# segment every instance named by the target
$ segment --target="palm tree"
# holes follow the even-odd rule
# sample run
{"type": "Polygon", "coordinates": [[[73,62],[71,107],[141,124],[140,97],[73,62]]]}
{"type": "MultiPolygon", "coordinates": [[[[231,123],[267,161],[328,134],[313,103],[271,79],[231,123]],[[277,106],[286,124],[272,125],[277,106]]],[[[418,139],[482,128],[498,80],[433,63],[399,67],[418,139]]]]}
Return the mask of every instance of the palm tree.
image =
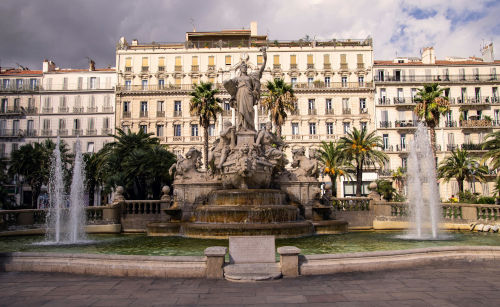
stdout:
{"type": "Polygon", "coordinates": [[[129,132],[125,133],[122,129],[117,129],[117,135],[114,135],[115,141],[107,144],[97,153],[96,160],[96,178],[103,181],[105,192],[109,192],[114,188],[118,186],[124,186],[126,196],[130,199],[145,199],[149,196],[155,198],[159,198],[162,185],[171,183],[171,179],[168,174],[168,170],[175,161],[175,156],[167,150],[166,146],[159,143],[159,139],[141,130],[137,133],[129,132]]]}
{"type": "Polygon", "coordinates": [[[7,166],[8,164],[6,160],[2,158],[0,158],[0,208],[3,209],[9,209],[10,205],[13,203],[13,199],[9,194],[7,189],[7,185],[11,183],[8,176],[7,171],[7,166]]]}
{"type": "Polygon", "coordinates": [[[449,111],[449,105],[448,98],[443,95],[444,89],[439,87],[438,83],[433,83],[431,84],[424,84],[422,89],[419,90],[414,99],[417,104],[415,107],[414,111],[418,118],[425,122],[430,131],[430,140],[434,156],[436,156],[436,138],[435,129],[438,125],[440,116],[449,111]]]}
{"type": "Polygon", "coordinates": [[[342,153],[342,149],[338,143],[328,142],[322,141],[321,147],[318,152],[320,160],[324,166],[323,172],[329,176],[331,181],[332,187],[332,196],[337,198],[337,187],[336,182],[338,177],[341,176],[350,177],[350,173],[353,169],[351,164],[342,153]]]}
{"type": "Polygon", "coordinates": [[[267,112],[270,112],[272,121],[276,127],[276,133],[279,138],[281,138],[281,128],[286,120],[287,116],[287,111],[293,112],[295,109],[295,104],[297,100],[295,96],[291,85],[285,83],[283,79],[274,79],[274,81],[268,81],[266,87],[269,92],[266,96],[261,103],[267,112]]]}
{"type": "Polygon", "coordinates": [[[406,173],[405,175],[406,171],[403,167],[399,166],[396,170],[392,172],[391,176],[395,183],[398,190],[398,193],[402,194],[405,181],[406,173]]]}
{"type": "Polygon", "coordinates": [[[355,127],[353,130],[339,140],[340,145],[347,159],[354,162],[356,177],[356,196],[361,197],[362,180],[362,176],[364,169],[367,165],[373,164],[373,165],[377,164],[381,165],[389,159],[384,152],[376,149],[383,147],[381,136],[376,136],[375,131],[368,133],[366,129],[359,130],[355,127]]]}
{"type": "Polygon", "coordinates": [[[98,163],[99,159],[98,157],[98,153],[83,153],[83,160],[85,164],[85,184],[87,191],[89,195],[89,206],[93,206],[94,202],[94,196],[96,187],[102,183],[102,179],[98,170],[98,163]]]}
{"type": "Polygon", "coordinates": [[[470,156],[467,150],[456,149],[456,151],[452,150],[452,155],[441,161],[438,169],[438,177],[443,179],[447,182],[454,177],[457,180],[460,194],[464,192],[464,179],[471,183],[475,180],[484,181],[489,169],[484,165],[480,165],[477,159],[470,156]]]}
{"type": "Polygon", "coordinates": [[[486,137],[482,147],[483,147],[483,149],[488,151],[483,155],[483,162],[489,159],[491,159],[491,167],[492,169],[496,169],[500,168],[500,131],[496,131],[496,132],[489,133],[486,137]]]}
{"type": "Polygon", "coordinates": [[[208,83],[202,82],[198,85],[197,85],[191,94],[190,114],[193,116],[199,116],[199,121],[204,130],[204,165],[208,170],[208,131],[211,119],[216,120],[217,114],[223,111],[222,107],[220,105],[222,102],[220,98],[214,96],[220,92],[216,89],[212,89],[213,84],[209,82],[208,83]]]}

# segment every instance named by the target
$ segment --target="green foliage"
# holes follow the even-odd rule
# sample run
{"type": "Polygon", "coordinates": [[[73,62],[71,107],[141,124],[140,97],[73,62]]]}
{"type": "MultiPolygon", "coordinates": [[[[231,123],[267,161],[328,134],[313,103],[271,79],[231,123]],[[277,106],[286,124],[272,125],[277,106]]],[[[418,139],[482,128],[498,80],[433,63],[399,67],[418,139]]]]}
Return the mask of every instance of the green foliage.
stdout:
{"type": "Polygon", "coordinates": [[[398,193],[396,193],[396,189],[392,186],[392,182],[387,180],[382,180],[380,179],[376,181],[377,185],[376,192],[380,194],[385,200],[389,201],[393,200],[394,196],[398,193]]]}
{"type": "MultiPolygon", "coordinates": [[[[36,202],[40,194],[42,185],[47,185],[49,181],[53,150],[56,148],[56,144],[52,141],[48,139],[40,143],[26,144],[22,146],[17,150],[12,153],[9,169],[9,174],[12,178],[15,176],[22,176],[23,181],[29,185],[30,185],[32,192],[32,207],[36,207],[36,202]]],[[[66,179],[71,176],[71,172],[70,168],[71,164],[71,155],[67,152],[70,152],[65,142],[61,140],[60,145],[61,156],[63,163],[63,167],[64,175],[66,179]]]]}
{"type": "Polygon", "coordinates": [[[9,209],[10,207],[14,202],[13,198],[8,194],[7,186],[10,182],[9,177],[7,173],[7,161],[4,159],[0,159],[0,208],[3,209],[9,209]]]}
{"type": "Polygon", "coordinates": [[[463,191],[465,192],[459,192],[458,194],[460,203],[476,203],[477,199],[477,194],[473,193],[469,191],[463,191]]]}
{"type": "Polygon", "coordinates": [[[325,142],[323,140],[321,146],[318,152],[320,160],[323,166],[323,172],[330,177],[332,185],[332,191],[333,197],[336,197],[337,195],[336,183],[338,176],[344,176],[350,179],[353,169],[352,164],[343,154],[342,149],[338,143],[328,142],[325,142]]]}
{"type": "Polygon", "coordinates": [[[452,155],[440,162],[438,169],[438,177],[443,179],[447,182],[454,177],[457,180],[460,192],[464,192],[464,181],[473,182],[476,180],[481,181],[485,181],[485,175],[489,172],[486,166],[480,164],[475,158],[471,157],[467,150],[456,149],[452,151],[452,155]]]}
{"type": "Polygon", "coordinates": [[[169,168],[175,161],[175,156],[165,148],[167,147],[160,144],[158,138],[151,137],[152,134],[145,133],[141,130],[137,133],[130,132],[125,133],[122,129],[117,129],[117,135],[114,136],[115,141],[107,144],[97,154],[95,163],[96,171],[93,179],[88,177],[87,181],[92,180],[103,182],[105,192],[109,192],[118,186],[123,186],[125,190],[125,196],[129,199],[145,199],[150,198],[159,199],[162,185],[170,185],[172,180],[168,172],[169,168]]]}
{"type": "Polygon", "coordinates": [[[477,199],[475,203],[478,204],[495,204],[495,197],[487,196],[483,196],[478,198],[477,199]]]}
{"type": "Polygon", "coordinates": [[[281,128],[286,120],[287,116],[287,111],[292,112],[295,110],[295,104],[297,100],[294,94],[293,87],[289,84],[285,83],[283,79],[275,79],[272,81],[268,81],[266,85],[268,93],[264,94],[265,98],[261,102],[261,104],[268,113],[269,111],[271,115],[271,119],[276,128],[276,133],[279,138],[281,138],[281,128]]]}
{"type": "Polygon", "coordinates": [[[339,145],[348,161],[351,161],[355,169],[356,179],[356,196],[361,196],[362,176],[365,167],[372,165],[381,165],[388,160],[387,154],[376,148],[382,148],[382,141],[381,137],[376,135],[375,131],[368,133],[366,129],[359,130],[355,127],[353,130],[339,140],[339,145]]]}
{"type": "Polygon", "coordinates": [[[199,121],[200,125],[204,130],[204,159],[205,167],[208,167],[208,129],[210,124],[210,120],[216,121],[218,112],[220,114],[223,110],[220,105],[222,102],[220,98],[214,97],[219,93],[219,89],[214,89],[212,83],[202,82],[195,87],[194,91],[190,93],[191,96],[190,111],[191,116],[199,116],[199,121]]]}
{"type": "Polygon", "coordinates": [[[488,151],[483,155],[483,161],[485,161],[489,159],[491,159],[491,161],[490,165],[491,169],[496,169],[500,168],[500,131],[497,131],[490,133],[486,136],[485,141],[483,144],[483,149],[488,151]]]}

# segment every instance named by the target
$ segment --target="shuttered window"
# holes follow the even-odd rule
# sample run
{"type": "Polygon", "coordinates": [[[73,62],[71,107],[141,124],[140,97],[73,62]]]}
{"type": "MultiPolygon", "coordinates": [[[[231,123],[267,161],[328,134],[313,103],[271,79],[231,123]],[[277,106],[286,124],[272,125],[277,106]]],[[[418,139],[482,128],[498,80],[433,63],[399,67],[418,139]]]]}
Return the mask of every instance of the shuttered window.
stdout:
{"type": "Polygon", "coordinates": [[[307,64],[313,64],[313,56],[314,55],[311,54],[307,55],[307,64]]]}
{"type": "Polygon", "coordinates": [[[274,65],[278,65],[280,64],[279,61],[279,55],[274,55],[273,58],[273,63],[274,65]]]}
{"type": "Polygon", "coordinates": [[[229,55],[225,56],[225,65],[231,65],[231,57],[232,56],[229,55]]]}
{"type": "Polygon", "coordinates": [[[294,65],[297,64],[296,57],[296,55],[291,55],[290,58],[290,63],[294,65]]]}
{"type": "Polygon", "coordinates": [[[215,62],[214,60],[214,56],[209,56],[208,59],[208,65],[212,65],[211,66],[215,65],[214,62],[215,62]]]}

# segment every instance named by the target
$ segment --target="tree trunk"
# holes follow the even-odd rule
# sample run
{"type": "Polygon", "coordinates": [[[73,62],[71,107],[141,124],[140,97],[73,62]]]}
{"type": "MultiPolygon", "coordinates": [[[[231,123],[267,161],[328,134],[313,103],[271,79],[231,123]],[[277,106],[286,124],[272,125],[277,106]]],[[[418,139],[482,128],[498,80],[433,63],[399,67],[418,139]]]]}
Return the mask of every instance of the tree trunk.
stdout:
{"type": "Polygon", "coordinates": [[[204,127],[204,149],[203,147],[204,153],[204,165],[206,170],[208,171],[208,137],[209,139],[208,132],[208,126],[204,127]]]}
{"type": "Polygon", "coordinates": [[[89,187],[88,191],[89,193],[89,206],[93,206],[94,205],[94,201],[95,197],[94,198],[95,188],[95,184],[90,184],[89,187]]]}
{"type": "Polygon", "coordinates": [[[276,125],[276,134],[278,138],[279,139],[281,140],[282,127],[280,125],[276,125]]]}
{"type": "Polygon", "coordinates": [[[37,201],[40,194],[41,187],[35,186],[33,186],[31,187],[32,191],[32,207],[33,209],[37,209],[37,201]]]}
{"type": "Polygon", "coordinates": [[[458,186],[459,188],[459,192],[462,193],[464,192],[464,180],[462,179],[457,179],[458,186]]]}
{"type": "Polygon", "coordinates": [[[431,125],[429,125],[430,135],[430,141],[432,149],[434,159],[435,157],[436,159],[436,138],[435,127],[431,125]]]}
{"type": "Polygon", "coordinates": [[[361,165],[357,165],[356,168],[356,197],[361,197],[362,181],[362,163],[359,164],[361,165]]]}
{"type": "Polygon", "coordinates": [[[330,178],[332,186],[332,197],[336,198],[337,196],[337,192],[336,177],[334,176],[330,176],[330,178]]]}

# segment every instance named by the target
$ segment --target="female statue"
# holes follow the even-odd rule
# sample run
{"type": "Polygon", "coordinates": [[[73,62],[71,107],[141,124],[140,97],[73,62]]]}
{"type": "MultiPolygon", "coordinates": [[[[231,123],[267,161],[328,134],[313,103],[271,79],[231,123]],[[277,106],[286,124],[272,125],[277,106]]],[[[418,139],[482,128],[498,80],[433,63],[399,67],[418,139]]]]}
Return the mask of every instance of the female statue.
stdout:
{"type": "Polygon", "coordinates": [[[247,63],[248,59],[243,59],[239,67],[241,74],[238,76],[232,79],[224,81],[224,86],[231,96],[230,105],[236,109],[238,115],[237,118],[237,131],[255,131],[254,120],[254,110],[253,106],[257,104],[260,99],[260,79],[265,68],[267,60],[267,54],[265,48],[261,48],[263,54],[264,62],[258,72],[247,75],[247,63]]]}

